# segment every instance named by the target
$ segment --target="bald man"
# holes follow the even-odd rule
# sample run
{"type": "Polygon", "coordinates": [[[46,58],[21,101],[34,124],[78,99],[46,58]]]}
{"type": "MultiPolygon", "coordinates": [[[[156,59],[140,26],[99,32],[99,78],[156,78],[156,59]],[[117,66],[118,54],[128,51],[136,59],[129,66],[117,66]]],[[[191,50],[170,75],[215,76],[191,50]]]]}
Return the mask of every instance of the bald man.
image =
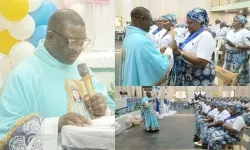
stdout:
{"type": "MultiPolygon", "coordinates": [[[[41,40],[34,54],[19,65],[11,72],[3,88],[0,98],[0,149],[8,150],[11,149],[20,149],[20,147],[29,149],[33,146],[37,148],[48,149],[57,149],[58,131],[59,133],[64,125],[68,125],[83,126],[91,124],[90,118],[72,112],[68,112],[69,105],[68,96],[65,87],[65,80],[80,80],[81,78],[77,69],[77,59],[81,52],[86,48],[90,41],[87,37],[86,32],[85,24],[79,14],[73,10],[67,9],[61,9],[54,13],[49,20],[46,37],[45,41],[41,40]]],[[[92,83],[96,94],[90,98],[90,107],[95,117],[102,117],[108,108],[114,109],[114,102],[108,95],[105,88],[92,77],[92,83]]]]}
{"type": "MultiPolygon", "coordinates": [[[[137,7],[132,10],[131,15],[131,25],[126,28],[126,36],[123,43],[123,48],[125,49],[126,57],[125,63],[124,74],[123,86],[152,86],[154,85],[163,78],[164,78],[170,69],[169,64],[168,58],[165,56],[160,53],[160,50],[157,50],[152,41],[147,35],[152,25],[152,19],[150,11],[145,8],[141,7],[137,7]]],[[[169,52],[169,48],[168,51],[166,50],[165,52],[169,52]]]]}

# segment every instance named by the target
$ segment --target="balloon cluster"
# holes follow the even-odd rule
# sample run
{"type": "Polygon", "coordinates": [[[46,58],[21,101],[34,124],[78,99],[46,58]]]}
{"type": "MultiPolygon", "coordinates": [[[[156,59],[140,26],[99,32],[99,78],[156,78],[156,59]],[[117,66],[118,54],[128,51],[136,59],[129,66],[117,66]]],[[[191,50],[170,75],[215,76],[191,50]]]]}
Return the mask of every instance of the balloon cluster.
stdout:
{"type": "Polygon", "coordinates": [[[142,120],[141,116],[139,115],[138,115],[135,117],[134,117],[131,115],[129,115],[125,121],[126,126],[128,126],[128,127],[133,125],[136,126],[140,125],[140,123],[142,120]]]}
{"type": "Polygon", "coordinates": [[[119,131],[121,127],[122,126],[118,123],[116,121],[114,125],[115,129],[115,133],[116,135],[119,131]]]}
{"type": "Polygon", "coordinates": [[[6,74],[14,67],[22,61],[23,59],[32,54],[37,46],[40,39],[44,39],[47,27],[48,21],[51,15],[57,10],[56,6],[52,3],[46,0],[0,0],[0,54],[3,58],[0,61],[0,74],[6,74]]]}
{"type": "Polygon", "coordinates": [[[69,8],[75,10],[83,19],[84,10],[84,6],[78,3],[76,4],[74,4],[74,0],[64,0],[63,2],[64,8],[69,8]]]}

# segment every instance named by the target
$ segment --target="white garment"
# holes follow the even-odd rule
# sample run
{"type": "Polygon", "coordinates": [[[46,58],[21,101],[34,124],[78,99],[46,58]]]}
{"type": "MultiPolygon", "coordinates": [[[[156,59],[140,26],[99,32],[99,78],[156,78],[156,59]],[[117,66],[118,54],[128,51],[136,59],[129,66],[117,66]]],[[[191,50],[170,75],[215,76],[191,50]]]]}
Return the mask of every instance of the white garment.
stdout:
{"type": "Polygon", "coordinates": [[[57,150],[58,148],[58,142],[59,138],[58,133],[58,125],[59,117],[54,117],[56,118],[48,118],[44,119],[41,127],[37,134],[36,134],[27,147],[27,149],[25,150],[35,150],[39,149],[48,150],[46,149],[57,150]]]}
{"type": "Polygon", "coordinates": [[[179,45],[179,43],[184,42],[185,37],[186,33],[185,32],[185,28],[176,28],[174,29],[175,33],[174,38],[176,40],[177,44],[178,47],[179,45]]]}
{"type": "Polygon", "coordinates": [[[214,116],[216,115],[220,112],[216,109],[218,108],[214,108],[213,110],[208,113],[208,116],[212,118],[216,117],[214,116]]]}
{"type": "Polygon", "coordinates": [[[202,112],[204,112],[206,108],[208,105],[207,106],[204,102],[202,105],[202,112]]]}
{"type": "Polygon", "coordinates": [[[201,107],[202,105],[202,109],[204,105],[204,102],[200,101],[198,101],[198,103],[201,107]]]}
{"type": "Polygon", "coordinates": [[[249,102],[244,105],[244,106],[250,108],[250,102],[249,102]]]}
{"type": "MultiPolygon", "coordinates": [[[[211,34],[207,31],[204,31],[201,33],[188,43],[184,46],[183,51],[189,53],[193,54],[194,55],[199,58],[204,59],[208,61],[211,61],[213,52],[216,47],[216,43],[214,39],[211,34]]],[[[186,39],[190,34],[187,34],[185,38],[186,39]]],[[[187,63],[189,62],[185,60],[187,63]]]]}
{"type": "Polygon", "coordinates": [[[62,145],[68,146],[68,147],[88,149],[102,149],[115,150],[115,118],[116,117],[113,116],[109,117],[103,117],[99,119],[93,120],[92,121],[92,125],[90,126],[85,127],[69,126],[64,126],[62,130],[62,145]]]}
{"type": "Polygon", "coordinates": [[[158,41],[159,43],[158,48],[161,48],[165,46],[166,48],[168,45],[172,40],[172,35],[168,33],[168,34],[163,37],[158,41]]]}
{"type": "Polygon", "coordinates": [[[230,114],[225,108],[223,111],[218,113],[218,114],[215,115],[214,122],[223,121],[225,121],[223,120],[230,116],[230,114]]]}
{"type": "MultiPolygon", "coordinates": [[[[156,34],[154,41],[156,45],[157,48],[161,48],[165,46],[167,47],[169,43],[173,40],[172,37],[173,36],[169,33],[166,35],[165,35],[167,31],[164,28],[165,32],[164,34],[162,30],[162,33],[160,30],[159,34],[156,34]]],[[[175,28],[174,31],[175,32],[174,39],[176,40],[177,44],[178,46],[179,44],[179,43],[184,41],[184,37],[185,37],[183,33],[181,32],[179,28],[175,28]]]]}
{"type": "Polygon", "coordinates": [[[148,35],[148,38],[149,36],[152,40],[154,35],[152,33],[159,27],[156,25],[152,25],[154,26],[151,26],[149,31],[147,35],[148,35]]]}
{"type": "MultiPolygon", "coordinates": [[[[62,150],[62,138],[60,133],[58,133],[58,127],[59,117],[55,117],[51,118],[46,118],[44,119],[41,127],[38,132],[31,141],[27,147],[27,149],[25,150],[36,150],[40,149],[47,150],[51,149],[52,150],[62,150]]],[[[98,127],[102,126],[113,125],[115,119],[111,119],[115,117],[113,116],[106,116],[105,114],[105,116],[99,119],[93,120],[91,120],[92,124],[92,126],[98,127]]],[[[106,113],[107,115],[110,110],[108,107],[106,113]]],[[[74,134],[78,133],[77,130],[74,134]]]]}
{"type": "MultiPolygon", "coordinates": [[[[233,43],[233,44],[238,45],[250,45],[250,41],[246,38],[249,37],[250,39],[250,31],[246,29],[241,29],[240,31],[236,32],[233,31],[235,30],[231,30],[227,33],[226,38],[227,39],[233,43]]],[[[227,44],[226,43],[226,48],[230,50],[236,50],[237,52],[237,48],[231,47],[227,44]]]]}
{"type": "Polygon", "coordinates": [[[228,30],[228,28],[227,27],[223,27],[223,28],[218,29],[216,33],[216,37],[226,37],[228,30]]]}
{"type": "Polygon", "coordinates": [[[185,35],[187,32],[186,28],[182,28],[180,27],[175,29],[180,32],[181,32],[184,37],[185,37],[185,35]]]}
{"type": "Polygon", "coordinates": [[[204,110],[204,113],[207,114],[208,114],[209,110],[211,109],[209,104],[204,110]]]}
{"type": "Polygon", "coordinates": [[[163,36],[166,32],[166,31],[167,30],[163,29],[162,30],[155,34],[152,38],[153,41],[156,47],[156,48],[160,48],[161,42],[161,40],[163,36]]]}
{"type": "Polygon", "coordinates": [[[213,32],[217,33],[217,32],[220,28],[220,24],[217,24],[213,26],[212,29],[213,32]]]}
{"type": "Polygon", "coordinates": [[[238,118],[231,119],[226,121],[226,125],[227,125],[232,128],[238,131],[242,131],[241,130],[245,125],[245,123],[244,119],[240,116],[236,117],[238,118]]]}

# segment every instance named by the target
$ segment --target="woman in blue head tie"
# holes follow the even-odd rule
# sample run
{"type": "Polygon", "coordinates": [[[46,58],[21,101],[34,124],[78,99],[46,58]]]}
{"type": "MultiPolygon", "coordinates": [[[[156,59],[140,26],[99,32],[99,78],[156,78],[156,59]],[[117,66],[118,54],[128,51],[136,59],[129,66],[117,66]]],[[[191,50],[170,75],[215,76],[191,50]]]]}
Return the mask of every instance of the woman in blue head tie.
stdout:
{"type": "Polygon", "coordinates": [[[250,31],[244,28],[248,21],[247,20],[244,16],[239,15],[234,17],[233,23],[232,25],[233,29],[228,32],[225,40],[226,44],[222,47],[223,49],[222,60],[220,61],[224,61],[224,68],[234,73],[238,73],[238,77],[236,81],[236,85],[246,85],[250,83],[250,67],[249,63],[250,43],[250,31]]]}
{"type": "Polygon", "coordinates": [[[216,105],[218,112],[213,119],[213,122],[205,125],[201,130],[201,134],[199,135],[199,139],[196,141],[194,141],[194,145],[198,146],[202,146],[206,144],[207,144],[207,140],[213,132],[220,130],[223,130],[223,127],[221,123],[222,122],[231,115],[229,113],[226,109],[226,103],[219,101],[216,105]]]}
{"type": "Polygon", "coordinates": [[[212,85],[215,77],[215,72],[212,60],[212,55],[216,45],[215,41],[211,34],[206,30],[209,19],[205,9],[200,8],[196,8],[188,12],[187,17],[187,24],[189,32],[185,39],[186,40],[178,45],[180,46],[176,48],[176,44],[174,41],[169,44],[169,47],[171,47],[175,56],[175,63],[170,75],[169,80],[169,85],[182,86],[208,86],[212,85]]]}
{"type": "Polygon", "coordinates": [[[148,36],[151,38],[154,43],[156,47],[158,47],[161,37],[162,37],[166,30],[164,29],[163,24],[164,19],[163,17],[159,17],[156,21],[155,23],[156,23],[155,25],[151,26],[149,33],[148,31],[148,36]]]}
{"type": "Polygon", "coordinates": [[[158,39],[160,40],[158,45],[157,46],[158,48],[162,48],[167,47],[169,43],[173,40],[172,37],[171,32],[170,34],[171,28],[175,27],[175,26],[177,23],[177,19],[175,15],[173,14],[165,14],[167,15],[162,16],[163,20],[163,26],[165,30],[165,33],[158,39]]]}
{"type": "Polygon", "coordinates": [[[234,105],[233,104],[229,112],[231,116],[225,119],[224,122],[222,122],[224,130],[215,131],[215,132],[211,134],[211,135],[208,139],[208,149],[211,150],[217,150],[222,149],[222,146],[226,144],[232,144],[240,141],[241,135],[242,134],[241,132],[244,126],[245,126],[245,122],[241,115],[242,115],[243,108],[241,105],[237,104],[234,105]]]}
{"type": "Polygon", "coordinates": [[[144,129],[147,131],[158,131],[159,129],[158,121],[157,120],[156,113],[154,108],[153,101],[151,95],[150,91],[149,93],[148,91],[146,94],[146,97],[143,98],[141,102],[142,109],[141,110],[141,115],[143,119],[144,125],[144,129]]]}

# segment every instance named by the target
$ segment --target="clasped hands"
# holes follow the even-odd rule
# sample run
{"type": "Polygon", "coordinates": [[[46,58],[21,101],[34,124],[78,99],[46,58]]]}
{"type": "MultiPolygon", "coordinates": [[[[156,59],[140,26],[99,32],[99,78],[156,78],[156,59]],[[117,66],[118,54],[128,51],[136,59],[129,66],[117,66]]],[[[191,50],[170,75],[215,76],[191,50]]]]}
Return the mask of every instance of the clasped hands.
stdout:
{"type": "MultiPolygon", "coordinates": [[[[68,113],[64,115],[59,118],[58,127],[58,129],[59,133],[64,125],[82,126],[86,126],[91,125],[91,121],[89,120],[85,117],[77,113],[71,112],[68,113]]],[[[105,114],[107,109],[107,104],[104,95],[100,93],[97,93],[90,97],[88,104],[89,108],[92,112],[95,117],[101,117],[105,114]]]]}
{"type": "Polygon", "coordinates": [[[167,47],[162,47],[160,50],[161,53],[164,54],[165,50],[169,47],[172,49],[174,57],[175,56],[180,56],[181,55],[181,51],[178,49],[177,42],[174,40],[170,42],[167,47]]]}

